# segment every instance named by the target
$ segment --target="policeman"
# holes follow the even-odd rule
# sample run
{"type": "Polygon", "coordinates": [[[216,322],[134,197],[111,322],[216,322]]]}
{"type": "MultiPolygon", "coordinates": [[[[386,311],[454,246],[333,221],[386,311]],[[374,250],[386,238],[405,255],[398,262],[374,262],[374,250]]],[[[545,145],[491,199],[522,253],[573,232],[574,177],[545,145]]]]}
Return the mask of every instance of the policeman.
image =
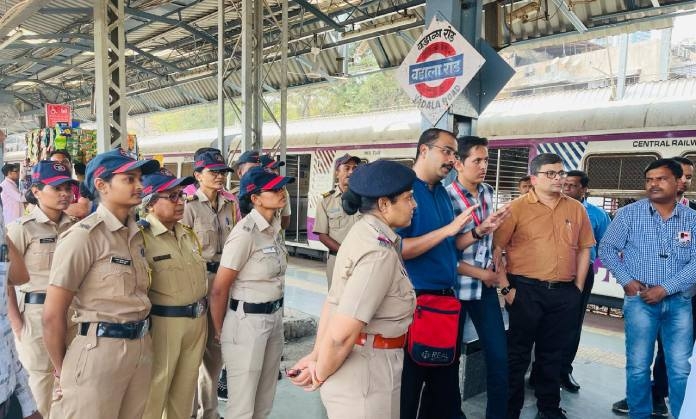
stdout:
{"type": "MultiPolygon", "coordinates": [[[[292,215],[290,194],[286,187],[284,190],[286,197],[286,203],[284,207],[278,211],[277,216],[279,216],[281,221],[281,229],[283,232],[289,227],[292,215]]],[[[261,166],[271,171],[277,175],[280,175],[280,167],[285,166],[286,162],[274,159],[273,157],[267,154],[259,156],[260,166],[261,166]]]]}
{"type": "MultiPolygon", "coordinates": [[[[209,289],[217,271],[225,239],[241,216],[236,198],[224,191],[226,174],[234,170],[226,165],[220,151],[216,149],[208,149],[207,151],[197,152],[194,164],[194,175],[199,184],[198,190],[187,199],[184,211],[183,223],[192,227],[201,243],[202,255],[206,262],[209,289]]],[[[209,332],[198,379],[198,399],[194,409],[194,415],[200,419],[218,419],[217,385],[222,368],[222,356],[219,342],[213,339],[213,334],[209,332]]],[[[212,329],[211,317],[208,315],[208,329],[212,329]]]]}
{"type": "Polygon", "coordinates": [[[75,219],[67,215],[65,211],[71,203],[73,194],[73,185],[78,184],[70,176],[70,170],[64,164],[52,161],[41,161],[33,166],[31,179],[32,183],[31,192],[38,202],[30,213],[7,226],[8,236],[21,252],[30,275],[30,281],[18,287],[20,298],[16,298],[14,287],[9,287],[9,317],[13,326],[18,354],[23,365],[29,374],[29,384],[41,415],[48,418],[51,404],[54,381],[53,367],[43,342],[42,317],[51,261],[57,242],[58,236],[74,224],[75,219]]]}
{"type": "Polygon", "coordinates": [[[342,208],[342,194],[348,190],[348,183],[351,175],[361,160],[357,157],[346,154],[337,159],[335,163],[336,188],[323,194],[322,200],[316,210],[316,217],[313,232],[318,235],[320,242],[329,249],[326,271],[328,286],[330,290],[337,252],[342,242],[350,229],[360,217],[359,212],[349,216],[342,208]]]}
{"type": "Polygon", "coordinates": [[[139,222],[144,234],[146,256],[152,271],[152,280],[149,295],[152,305],[151,311],[153,351],[153,371],[150,392],[143,419],[189,419],[190,417],[199,367],[201,363],[207,335],[207,284],[206,263],[200,253],[201,247],[193,229],[178,222],[183,218],[184,208],[183,187],[196,182],[192,177],[177,178],[165,168],[158,172],[145,176],[143,180],[143,206],[147,215],[139,222]]]}
{"type": "Polygon", "coordinates": [[[406,333],[415,309],[416,296],[401,259],[401,240],[393,229],[409,226],[416,205],[411,188],[416,175],[412,170],[395,162],[379,160],[358,168],[351,178],[349,190],[343,193],[343,207],[348,215],[359,211],[364,214],[347,235],[338,253],[332,286],[323,309],[314,350],[289,371],[294,384],[313,389],[321,387],[321,397],[330,419],[398,419],[400,415],[400,388],[406,333]]]}
{"type": "Polygon", "coordinates": [[[251,169],[242,177],[240,185],[240,205],[249,213],[233,230],[226,241],[218,272],[211,293],[211,310],[216,338],[222,341],[222,350],[227,372],[227,381],[230,397],[227,404],[225,419],[237,419],[266,418],[270,414],[275,393],[278,370],[283,349],[283,333],[282,312],[284,289],[284,276],[287,264],[287,251],[279,235],[281,223],[275,213],[285,205],[286,198],[282,186],[294,182],[295,178],[279,176],[259,166],[251,169]]]}
{"type": "Polygon", "coordinates": [[[150,281],[142,234],[134,219],[133,208],[141,203],[141,174],[148,174],[160,169],[156,160],[135,160],[120,148],[97,155],[87,165],[85,185],[91,200],[98,197],[100,203],[96,211],[72,227],[60,237],[55,253],[61,255],[52,262],[44,311],[44,341],[60,385],[50,412],[53,418],[90,419],[134,419],[142,416],[149,391],[152,365],[151,339],[149,333],[149,313],[151,306],[147,293],[150,281]],[[65,338],[68,307],[74,298],[75,312],[72,321],[79,323],[77,336],[67,347],[65,338]]]}

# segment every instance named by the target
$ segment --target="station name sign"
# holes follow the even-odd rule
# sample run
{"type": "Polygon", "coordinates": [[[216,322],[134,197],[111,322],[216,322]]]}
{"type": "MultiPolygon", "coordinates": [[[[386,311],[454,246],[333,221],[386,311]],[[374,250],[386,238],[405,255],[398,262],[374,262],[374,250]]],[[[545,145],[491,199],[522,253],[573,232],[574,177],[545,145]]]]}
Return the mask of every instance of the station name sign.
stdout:
{"type": "Polygon", "coordinates": [[[644,148],[667,147],[696,147],[696,139],[665,139],[663,140],[637,140],[632,142],[632,148],[644,148]]]}

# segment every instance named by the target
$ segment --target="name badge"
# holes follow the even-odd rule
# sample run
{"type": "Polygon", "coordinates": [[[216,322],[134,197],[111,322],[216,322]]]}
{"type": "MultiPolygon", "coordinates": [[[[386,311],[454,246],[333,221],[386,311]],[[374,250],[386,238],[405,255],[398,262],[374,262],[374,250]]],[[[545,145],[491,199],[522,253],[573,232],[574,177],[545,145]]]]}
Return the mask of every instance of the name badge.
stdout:
{"type": "Polygon", "coordinates": [[[111,263],[127,266],[131,266],[132,262],[130,259],[128,259],[117,257],[111,257],[110,262],[111,260],[111,263]]]}
{"type": "Polygon", "coordinates": [[[691,241],[691,236],[690,231],[680,231],[678,234],[678,239],[680,243],[687,243],[691,241]]]}
{"type": "Polygon", "coordinates": [[[40,244],[43,244],[56,243],[56,237],[49,237],[47,238],[42,238],[39,240],[40,244]]]}
{"type": "Polygon", "coordinates": [[[475,261],[483,265],[486,261],[486,257],[487,251],[487,247],[482,245],[478,247],[475,257],[475,261]]]}
{"type": "Polygon", "coordinates": [[[273,254],[277,253],[276,248],[273,246],[265,248],[262,249],[263,254],[273,254]]]}
{"type": "Polygon", "coordinates": [[[156,261],[154,262],[170,259],[172,258],[170,254],[165,254],[167,255],[162,255],[153,257],[153,261],[156,261]]]}

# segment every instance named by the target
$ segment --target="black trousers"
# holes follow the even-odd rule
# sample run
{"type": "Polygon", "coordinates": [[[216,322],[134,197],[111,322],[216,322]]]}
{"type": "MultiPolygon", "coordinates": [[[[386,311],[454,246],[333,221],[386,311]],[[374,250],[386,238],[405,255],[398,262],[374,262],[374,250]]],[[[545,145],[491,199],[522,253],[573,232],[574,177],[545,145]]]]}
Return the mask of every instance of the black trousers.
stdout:
{"type": "Polygon", "coordinates": [[[23,415],[21,409],[18,399],[14,395],[13,394],[7,402],[6,401],[4,416],[0,415],[0,419],[22,419],[23,415]]]}
{"type": "Polygon", "coordinates": [[[461,409],[461,396],[459,384],[459,373],[462,333],[462,312],[460,312],[460,324],[455,361],[452,365],[437,367],[426,367],[416,364],[405,350],[401,387],[401,396],[400,419],[466,419],[461,409]]]}
{"type": "Polygon", "coordinates": [[[564,353],[563,362],[561,366],[561,375],[567,375],[572,373],[573,369],[572,364],[576,356],[578,350],[581,337],[582,327],[590,295],[593,287],[595,274],[594,273],[593,265],[590,264],[589,269],[581,297],[580,309],[578,313],[578,326],[575,331],[575,335],[571,344],[564,353]]]}
{"type": "Polygon", "coordinates": [[[550,289],[543,286],[541,281],[532,283],[520,282],[521,279],[531,279],[509,274],[509,279],[516,289],[516,296],[512,305],[506,305],[509,315],[508,355],[509,383],[508,419],[518,419],[524,402],[524,377],[530,362],[532,347],[536,344],[537,370],[535,389],[538,410],[543,411],[559,408],[560,402],[560,372],[564,353],[573,341],[579,318],[578,312],[581,301],[581,292],[572,284],[550,289]]]}

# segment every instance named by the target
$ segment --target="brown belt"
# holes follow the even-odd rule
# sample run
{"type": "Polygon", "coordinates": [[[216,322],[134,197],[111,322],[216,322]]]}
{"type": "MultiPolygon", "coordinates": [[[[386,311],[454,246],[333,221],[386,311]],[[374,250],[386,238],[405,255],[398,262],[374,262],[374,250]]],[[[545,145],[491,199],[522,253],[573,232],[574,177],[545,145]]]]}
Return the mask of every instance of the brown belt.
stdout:
{"type": "MultiPolygon", "coordinates": [[[[378,334],[374,335],[373,348],[382,349],[395,349],[404,348],[406,341],[406,334],[398,337],[392,338],[386,338],[378,334]]],[[[356,345],[364,346],[367,341],[369,335],[365,333],[360,333],[357,338],[355,342],[356,345]]]]}

